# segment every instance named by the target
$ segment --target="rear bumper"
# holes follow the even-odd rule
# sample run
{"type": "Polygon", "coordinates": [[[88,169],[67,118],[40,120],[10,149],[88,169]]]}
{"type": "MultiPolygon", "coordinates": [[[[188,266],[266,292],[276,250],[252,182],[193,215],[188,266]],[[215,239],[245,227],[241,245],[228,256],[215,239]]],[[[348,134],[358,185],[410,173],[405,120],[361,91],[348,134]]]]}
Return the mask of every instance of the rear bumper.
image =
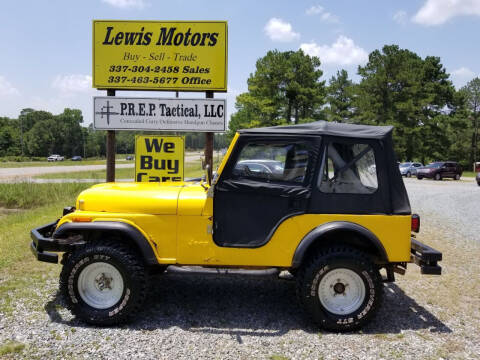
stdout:
{"type": "Polygon", "coordinates": [[[411,257],[412,261],[419,266],[421,270],[421,274],[441,275],[441,266],[437,263],[442,260],[442,253],[424,244],[413,238],[411,238],[411,257]]]}

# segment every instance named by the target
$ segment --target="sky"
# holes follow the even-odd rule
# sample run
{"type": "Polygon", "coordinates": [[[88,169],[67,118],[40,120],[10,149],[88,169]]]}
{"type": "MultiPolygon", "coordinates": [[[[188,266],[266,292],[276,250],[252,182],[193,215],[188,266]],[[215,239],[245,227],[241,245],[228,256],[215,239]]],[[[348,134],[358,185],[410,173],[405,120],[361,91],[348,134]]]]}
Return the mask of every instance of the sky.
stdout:
{"type": "MultiPolygon", "coordinates": [[[[227,120],[234,111],[235,96],[247,90],[247,79],[255,70],[255,61],[272,49],[283,51],[303,49],[307,54],[318,56],[321,61],[322,79],[327,81],[340,69],[346,69],[353,80],[358,81],[357,68],[367,62],[369,53],[388,44],[396,44],[422,56],[439,56],[457,89],[480,74],[480,48],[478,41],[480,26],[480,0],[413,0],[407,1],[385,0],[353,1],[341,0],[322,1],[284,0],[100,0],[0,0],[0,116],[17,118],[22,108],[32,108],[59,114],[67,107],[81,109],[85,126],[92,122],[93,96],[105,96],[106,92],[92,89],[92,19],[125,20],[228,20],[228,93],[216,93],[215,97],[227,99],[227,120]]],[[[116,91],[119,96],[140,96],[173,97],[172,92],[158,92],[116,91]]],[[[204,94],[182,93],[180,97],[198,97],[204,94]]]]}

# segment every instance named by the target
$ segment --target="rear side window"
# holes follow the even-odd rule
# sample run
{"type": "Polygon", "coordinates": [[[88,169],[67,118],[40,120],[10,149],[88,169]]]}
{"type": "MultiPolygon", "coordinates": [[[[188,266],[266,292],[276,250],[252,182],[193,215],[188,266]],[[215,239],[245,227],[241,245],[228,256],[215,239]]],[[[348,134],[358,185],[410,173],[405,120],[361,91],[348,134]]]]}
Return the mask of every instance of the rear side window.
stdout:
{"type": "Polygon", "coordinates": [[[319,179],[319,190],[325,193],[340,193],[363,194],[370,194],[375,192],[378,188],[378,183],[375,158],[374,150],[369,144],[350,144],[335,142],[330,142],[327,148],[321,168],[321,173],[319,179]]]}
{"type": "Polygon", "coordinates": [[[242,149],[237,161],[232,172],[233,178],[246,178],[263,181],[275,181],[299,183],[303,183],[305,178],[309,159],[309,143],[249,143],[242,149]]]}

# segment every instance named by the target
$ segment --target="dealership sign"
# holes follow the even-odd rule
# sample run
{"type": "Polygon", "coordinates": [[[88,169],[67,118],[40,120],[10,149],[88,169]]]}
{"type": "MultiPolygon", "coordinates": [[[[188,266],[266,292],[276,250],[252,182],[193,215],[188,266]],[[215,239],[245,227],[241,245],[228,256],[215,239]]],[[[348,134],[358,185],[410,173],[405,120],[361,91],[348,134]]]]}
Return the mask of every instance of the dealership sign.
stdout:
{"type": "Polygon", "coordinates": [[[127,21],[93,20],[93,87],[100,89],[162,90],[185,91],[227,91],[227,21],[127,21]]]}
{"type": "Polygon", "coordinates": [[[139,130],[162,131],[184,131],[207,132],[225,132],[225,113],[226,109],[225,99],[212,99],[148,98],[116,97],[94,97],[94,128],[102,130],[139,130]]]}
{"type": "Polygon", "coordinates": [[[184,138],[180,136],[149,136],[137,135],[135,139],[135,182],[164,182],[168,181],[179,182],[183,181],[184,175],[184,138]]]}

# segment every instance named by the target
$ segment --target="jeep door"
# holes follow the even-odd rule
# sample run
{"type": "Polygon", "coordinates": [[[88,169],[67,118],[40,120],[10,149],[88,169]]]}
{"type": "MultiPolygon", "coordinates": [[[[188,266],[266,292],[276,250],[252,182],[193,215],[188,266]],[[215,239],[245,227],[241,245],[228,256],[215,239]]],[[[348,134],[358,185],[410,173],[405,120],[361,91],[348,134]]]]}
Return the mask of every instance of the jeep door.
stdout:
{"type": "Polygon", "coordinates": [[[291,216],[304,213],[310,196],[310,186],[313,169],[317,160],[320,143],[320,137],[264,136],[247,136],[243,135],[239,140],[215,186],[214,200],[213,239],[218,246],[227,247],[260,247],[267,243],[279,225],[286,219],[291,216]]]}

